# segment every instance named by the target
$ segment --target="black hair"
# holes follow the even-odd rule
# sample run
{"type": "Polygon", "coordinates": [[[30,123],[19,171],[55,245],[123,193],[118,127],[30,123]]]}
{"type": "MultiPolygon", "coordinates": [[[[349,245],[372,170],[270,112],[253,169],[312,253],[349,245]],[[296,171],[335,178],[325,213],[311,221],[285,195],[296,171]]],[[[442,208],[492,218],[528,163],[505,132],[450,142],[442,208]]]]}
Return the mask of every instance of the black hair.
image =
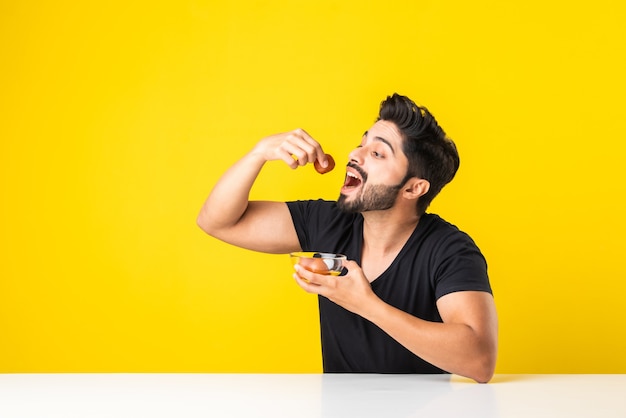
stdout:
{"type": "Polygon", "coordinates": [[[460,161],[456,146],[439,125],[434,117],[425,107],[416,105],[412,100],[405,96],[394,93],[381,103],[378,119],[392,122],[397,126],[403,137],[403,151],[408,159],[408,169],[405,181],[413,177],[421,178],[429,181],[430,185],[429,191],[418,199],[417,208],[419,215],[423,214],[434,198],[439,193],[443,187],[453,179],[459,167],[460,161]]]}

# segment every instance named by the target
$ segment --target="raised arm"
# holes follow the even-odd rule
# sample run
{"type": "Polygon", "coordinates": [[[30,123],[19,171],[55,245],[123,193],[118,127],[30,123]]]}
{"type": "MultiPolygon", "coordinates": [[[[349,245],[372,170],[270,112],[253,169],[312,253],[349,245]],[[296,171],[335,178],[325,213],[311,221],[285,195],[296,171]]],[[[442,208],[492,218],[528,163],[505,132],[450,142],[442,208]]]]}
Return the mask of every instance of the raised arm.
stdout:
{"type": "Polygon", "coordinates": [[[263,139],[247,154],[226,171],[214,187],[204,204],[197,218],[198,225],[208,234],[233,245],[257,251],[272,253],[284,253],[300,250],[300,245],[287,205],[283,202],[249,201],[250,190],[265,163],[274,160],[282,160],[293,169],[318,160],[323,167],[327,162],[326,157],[319,144],[301,128],[293,131],[274,135],[263,139]]]}

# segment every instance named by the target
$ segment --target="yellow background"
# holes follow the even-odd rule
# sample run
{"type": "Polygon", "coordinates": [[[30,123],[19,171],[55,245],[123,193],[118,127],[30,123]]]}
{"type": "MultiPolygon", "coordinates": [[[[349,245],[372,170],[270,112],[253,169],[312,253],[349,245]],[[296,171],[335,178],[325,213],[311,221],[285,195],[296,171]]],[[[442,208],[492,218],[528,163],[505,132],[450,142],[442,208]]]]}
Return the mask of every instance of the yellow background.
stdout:
{"type": "MultiPolygon", "coordinates": [[[[218,176],[263,136],[299,127],[309,130],[342,165],[376,115],[380,101],[396,90],[429,107],[460,149],[462,165],[456,178],[430,208],[472,235],[487,257],[501,322],[498,373],[626,373],[624,222],[625,96],[625,7],[621,1],[570,2],[522,1],[262,1],[232,2],[174,1],[140,2],[6,1],[0,2],[0,372],[118,371],[263,372],[321,372],[316,298],[301,291],[291,278],[291,266],[286,256],[257,254],[234,248],[204,235],[195,224],[196,214],[218,176]]],[[[252,197],[269,199],[336,198],[344,176],[341,168],[321,177],[310,168],[294,171],[274,163],[261,174],[252,197]]]]}

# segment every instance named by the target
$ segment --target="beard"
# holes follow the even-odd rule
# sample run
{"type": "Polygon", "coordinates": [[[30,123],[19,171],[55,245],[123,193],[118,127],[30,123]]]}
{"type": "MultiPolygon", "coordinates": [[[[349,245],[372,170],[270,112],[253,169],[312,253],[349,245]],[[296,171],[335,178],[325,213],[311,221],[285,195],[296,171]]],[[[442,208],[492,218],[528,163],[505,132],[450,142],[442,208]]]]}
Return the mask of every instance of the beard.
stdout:
{"type": "Polygon", "coordinates": [[[381,185],[380,184],[367,187],[363,184],[362,194],[357,195],[353,201],[347,201],[347,196],[342,193],[337,200],[337,207],[342,211],[348,213],[359,213],[369,211],[389,210],[395,203],[399,191],[405,183],[405,180],[401,183],[393,186],[381,185]]]}

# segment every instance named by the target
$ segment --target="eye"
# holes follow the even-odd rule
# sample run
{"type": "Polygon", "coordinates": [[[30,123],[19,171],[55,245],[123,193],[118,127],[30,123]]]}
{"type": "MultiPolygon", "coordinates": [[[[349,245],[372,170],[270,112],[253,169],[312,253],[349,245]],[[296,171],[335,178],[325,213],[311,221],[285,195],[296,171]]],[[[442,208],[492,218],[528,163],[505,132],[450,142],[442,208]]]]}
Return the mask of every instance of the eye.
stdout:
{"type": "Polygon", "coordinates": [[[372,155],[376,158],[384,158],[384,155],[383,154],[376,151],[372,151],[372,155]]]}

